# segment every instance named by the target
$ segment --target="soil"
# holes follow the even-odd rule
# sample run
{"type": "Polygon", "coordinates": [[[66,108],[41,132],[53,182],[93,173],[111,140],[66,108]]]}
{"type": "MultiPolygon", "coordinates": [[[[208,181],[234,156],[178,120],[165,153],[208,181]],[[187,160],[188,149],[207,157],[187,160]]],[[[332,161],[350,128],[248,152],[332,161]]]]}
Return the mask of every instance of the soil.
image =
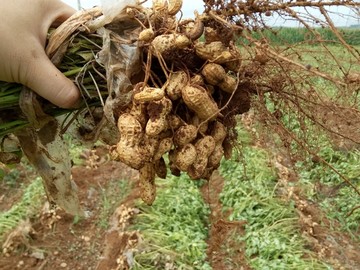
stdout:
{"type": "MultiPolygon", "coordinates": [[[[139,192],[137,180],[138,173],[121,163],[95,158],[104,154],[90,151],[83,155],[88,161],[83,165],[74,167],[72,171],[73,178],[77,185],[80,199],[82,206],[88,210],[90,214],[88,218],[79,220],[65,213],[59,209],[52,209],[46,202],[38,217],[23,223],[8,236],[9,253],[0,255],[0,269],[6,270],[21,269],[53,270],[62,269],[94,269],[98,270],[117,269],[130,269],[133,257],[133,251],[140,240],[140,233],[127,229],[138,212],[134,205],[139,196],[139,192]],[[107,226],[100,226],[102,215],[102,192],[107,188],[111,189],[111,208],[106,218],[107,226]],[[115,184],[120,178],[129,182],[131,188],[125,197],[117,201],[116,195],[122,192],[115,184]]],[[[284,191],[281,196],[295,202],[299,217],[299,227],[307,242],[308,249],[314,251],[320,259],[329,263],[336,269],[356,269],[360,264],[360,251],[356,243],[346,233],[338,231],[335,225],[329,221],[318,205],[303,198],[300,190],[296,189],[293,184],[296,180],[296,173],[290,170],[286,158],[280,156],[276,163],[280,180],[279,185],[284,191]]],[[[209,204],[211,210],[207,257],[213,269],[236,269],[243,270],[252,269],[246,264],[245,255],[246,244],[234,241],[233,234],[244,234],[245,221],[232,222],[228,220],[229,213],[224,213],[219,197],[225,180],[215,171],[211,178],[201,189],[204,200],[209,204]]],[[[11,189],[2,189],[0,196],[0,209],[7,209],[22,195],[17,192],[11,193],[11,189]]],[[[24,182],[29,181],[28,174],[26,168],[17,167],[24,182]]]]}
{"type": "MultiPolygon", "coordinates": [[[[359,243],[348,234],[340,229],[340,224],[335,221],[330,221],[317,203],[306,199],[301,190],[296,183],[298,180],[297,174],[292,168],[290,159],[285,153],[277,154],[275,164],[279,179],[279,195],[285,200],[291,200],[294,202],[298,216],[298,222],[302,236],[306,241],[306,248],[314,253],[320,261],[325,261],[336,269],[346,270],[358,269],[360,262],[360,254],[359,243]]],[[[328,191],[321,194],[322,191],[318,190],[318,196],[329,196],[328,191]]],[[[338,189],[335,186],[334,190],[338,189]]]]}
{"type": "Polygon", "coordinates": [[[211,211],[210,216],[210,233],[208,241],[208,246],[207,255],[213,269],[225,269],[229,270],[232,269],[245,270],[252,269],[246,264],[245,255],[245,247],[244,243],[238,243],[234,241],[233,234],[244,234],[244,229],[245,221],[238,221],[236,222],[228,221],[227,217],[231,213],[222,213],[222,205],[219,196],[223,188],[224,183],[224,179],[219,175],[218,171],[214,171],[211,177],[207,183],[203,185],[201,191],[204,199],[209,205],[211,211]]]}
{"type": "MultiPolygon", "coordinates": [[[[0,255],[0,270],[24,269],[115,269],[119,264],[118,256],[136,239],[137,235],[121,235],[119,231],[125,229],[119,225],[115,226],[115,218],[110,219],[108,229],[98,225],[101,214],[101,191],[120,179],[125,179],[130,182],[131,186],[136,186],[137,172],[120,163],[111,161],[102,162],[101,164],[91,166],[75,166],[72,171],[73,178],[78,188],[79,197],[81,204],[91,215],[87,218],[78,220],[59,209],[52,209],[46,202],[38,218],[28,221],[32,231],[24,236],[24,229],[19,227],[12,232],[18,232],[7,237],[11,246],[11,252],[0,255]]],[[[138,197],[138,190],[134,187],[126,198],[121,202],[118,208],[114,211],[114,215],[121,216],[119,209],[125,212],[125,205],[130,207],[138,197]]],[[[10,209],[11,201],[16,202],[21,194],[16,193],[8,197],[9,190],[1,190],[5,192],[3,198],[0,202],[0,209],[10,209]]],[[[136,211],[128,212],[129,217],[121,223],[126,223],[136,211]]],[[[121,192],[115,188],[114,192],[121,192]]]]}

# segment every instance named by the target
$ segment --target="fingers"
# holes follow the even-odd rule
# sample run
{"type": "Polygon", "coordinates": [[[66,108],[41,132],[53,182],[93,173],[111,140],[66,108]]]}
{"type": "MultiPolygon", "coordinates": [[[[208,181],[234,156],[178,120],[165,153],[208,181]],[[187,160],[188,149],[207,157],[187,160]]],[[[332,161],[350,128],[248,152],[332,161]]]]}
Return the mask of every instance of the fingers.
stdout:
{"type": "Polygon", "coordinates": [[[58,26],[67,19],[73,15],[76,11],[75,9],[62,2],[58,1],[56,2],[58,2],[56,6],[59,5],[55,10],[57,12],[56,16],[57,15],[53,20],[51,24],[51,26],[56,27],[58,26]]]}
{"type": "MultiPolygon", "coordinates": [[[[51,62],[46,55],[42,48],[39,48],[39,57],[30,62],[30,72],[26,72],[26,74],[31,74],[31,77],[26,79],[27,86],[34,91],[57,106],[64,108],[71,108],[77,105],[80,97],[79,91],[73,83],[73,82],[64,76],[51,62]]],[[[46,18],[47,24],[44,20],[43,24],[47,32],[51,25],[54,26],[58,26],[76,12],[76,10],[69,6],[58,0],[44,0],[47,5],[46,18]]]]}
{"type": "Polygon", "coordinates": [[[35,60],[30,62],[27,72],[24,72],[25,76],[22,83],[31,89],[36,92],[41,96],[58,106],[64,108],[70,108],[74,107],[78,104],[80,96],[79,91],[72,81],[65,77],[51,62],[47,57],[46,54],[41,52],[41,55],[35,60]]]}
{"type": "Polygon", "coordinates": [[[0,5],[3,16],[0,26],[0,31],[3,42],[0,42],[0,80],[20,83],[27,86],[49,101],[60,107],[69,108],[77,104],[80,94],[76,86],[59,71],[51,62],[48,58],[44,50],[48,30],[54,22],[61,22],[65,20],[76,11],[59,0],[39,0],[35,1],[21,0],[16,1],[5,1],[0,5]],[[13,35],[15,31],[18,35],[13,35]]]}

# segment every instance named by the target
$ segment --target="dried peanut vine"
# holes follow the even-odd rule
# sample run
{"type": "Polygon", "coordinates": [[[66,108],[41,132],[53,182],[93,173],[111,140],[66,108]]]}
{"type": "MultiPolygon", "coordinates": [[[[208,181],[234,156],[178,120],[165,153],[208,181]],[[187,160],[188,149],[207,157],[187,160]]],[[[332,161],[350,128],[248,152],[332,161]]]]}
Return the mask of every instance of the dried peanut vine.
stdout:
{"type": "MultiPolygon", "coordinates": [[[[279,105],[278,110],[285,111],[289,109],[297,111],[325,129],[332,130],[316,119],[313,108],[305,103],[323,104],[319,93],[306,93],[297,86],[303,80],[319,77],[331,82],[339,88],[349,87],[349,83],[342,77],[335,77],[324,71],[310,68],[293,58],[295,52],[287,54],[272,46],[260,29],[269,29],[264,22],[263,17],[269,17],[274,12],[297,20],[320,40],[321,38],[310,24],[309,17],[304,18],[292,9],[296,7],[317,7],[325,17],[324,21],[313,20],[321,26],[328,25],[338,38],[341,45],[355,58],[359,59],[358,51],[342,39],[327,15],[325,8],[344,5],[358,10],[359,5],[351,1],[312,2],[298,1],[204,1],[205,10],[203,14],[194,13],[195,19],[178,19],[174,16],[181,10],[182,1],[160,1],[153,1],[152,8],[140,11],[146,13],[141,22],[143,29],[139,35],[139,45],[145,53],[144,65],[145,79],[135,87],[132,103],[125,114],[121,115],[118,122],[120,133],[125,126],[131,130],[127,134],[138,134],[138,140],[135,144],[133,136],[126,141],[117,144],[117,158],[140,171],[140,178],[143,200],[150,205],[156,197],[155,176],[166,177],[166,166],[163,155],[169,153],[169,166],[172,174],[177,175],[185,171],[192,179],[209,178],[214,170],[218,168],[222,156],[229,157],[234,143],[235,116],[250,110],[251,96],[268,93],[268,98],[279,105]],[[135,158],[127,158],[129,146],[137,153],[135,158]],[[263,39],[256,39],[251,34],[258,31],[263,39]],[[248,43],[239,48],[241,38],[248,43]],[[277,97],[291,102],[276,102],[277,97]],[[130,120],[124,121],[124,116],[130,120]]],[[[281,132],[285,140],[291,139],[294,133],[281,132]]],[[[275,115],[265,112],[263,121],[275,115]]],[[[253,99],[254,108],[262,99],[253,99]]],[[[306,90],[312,85],[308,81],[306,90]]],[[[343,75],[350,75],[343,69],[343,75]]],[[[332,57],[338,59],[327,50],[332,57]]],[[[359,111],[354,111],[357,116],[359,111]]]]}
{"type": "Polygon", "coordinates": [[[284,113],[297,113],[303,135],[307,133],[305,119],[331,133],[342,136],[360,144],[360,135],[355,132],[345,133],[334,129],[332,123],[324,121],[320,111],[331,110],[340,119],[360,119],[360,113],[357,107],[360,81],[359,71],[356,67],[360,61],[360,54],[357,48],[347,43],[330,18],[328,8],[345,6],[355,14],[359,14],[360,2],[347,0],[340,1],[233,1],[204,0],[204,13],[194,12],[194,18],[182,18],[182,0],[153,0],[150,9],[141,5],[129,6],[116,18],[108,24],[101,23],[102,13],[100,8],[80,12],[65,23],[50,37],[47,53],[60,68],[66,59],[66,49],[70,50],[74,37],[92,40],[93,36],[102,37],[104,44],[110,44],[107,49],[110,54],[104,57],[104,48],[93,51],[94,56],[74,78],[86,97],[87,83],[93,82],[98,93],[108,88],[108,96],[103,99],[103,111],[99,116],[98,109],[89,105],[89,118],[98,120],[87,132],[97,139],[107,122],[115,124],[117,131],[111,152],[113,158],[119,160],[140,172],[141,197],[148,205],[152,204],[156,197],[155,176],[166,178],[168,167],[174,176],[184,171],[193,179],[208,179],[214,170],[219,167],[222,157],[229,158],[236,143],[236,117],[252,108],[259,112],[257,120],[267,123],[280,137],[284,142],[295,141],[301,146],[307,147],[300,135],[279,122],[284,113]],[[299,44],[273,43],[268,35],[277,36],[280,30],[267,26],[267,19],[275,15],[281,18],[297,21],[312,38],[299,44]],[[139,74],[127,74],[127,69],[116,60],[124,45],[131,45],[140,51],[141,65],[139,74]],[[338,91],[338,95],[330,99],[323,90],[314,88],[313,82],[321,79],[338,91]],[[351,56],[348,61],[332,52],[329,45],[335,43],[351,56]],[[334,33],[336,40],[327,41],[319,33],[319,28],[327,28],[334,33]],[[318,9],[323,18],[316,18],[306,8],[318,9]],[[318,62],[319,66],[307,63],[305,52],[318,62]],[[320,67],[330,59],[334,63],[329,71],[320,67]],[[303,45],[316,44],[317,48],[312,51],[303,45]],[[327,56],[326,60],[318,58],[317,51],[327,56]],[[130,24],[129,29],[123,26],[124,17],[130,24]],[[125,73],[125,77],[116,77],[118,71],[125,73]],[[335,74],[330,70],[335,68],[341,71],[335,74]],[[101,74],[105,68],[107,74],[101,74]],[[298,13],[297,8],[304,8],[298,13]]]}

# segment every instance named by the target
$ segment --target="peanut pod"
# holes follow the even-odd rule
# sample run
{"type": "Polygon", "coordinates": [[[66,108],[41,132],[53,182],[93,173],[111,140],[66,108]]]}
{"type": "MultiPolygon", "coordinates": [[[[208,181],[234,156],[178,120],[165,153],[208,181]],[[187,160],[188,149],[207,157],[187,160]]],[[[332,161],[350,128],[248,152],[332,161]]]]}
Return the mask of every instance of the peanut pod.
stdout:
{"type": "Polygon", "coordinates": [[[190,83],[192,85],[197,85],[204,86],[205,84],[203,78],[200,74],[198,74],[194,75],[192,78],[191,76],[190,83]]]}
{"type": "Polygon", "coordinates": [[[220,64],[223,64],[229,61],[233,60],[234,57],[229,50],[223,43],[219,41],[209,43],[199,42],[198,41],[195,45],[195,51],[196,53],[201,59],[206,60],[220,64]]]}
{"type": "Polygon", "coordinates": [[[166,153],[170,151],[173,145],[173,141],[172,138],[165,138],[161,140],[157,149],[153,157],[153,160],[156,161],[162,158],[162,156],[166,153]]]}
{"type": "Polygon", "coordinates": [[[218,86],[224,91],[230,93],[234,92],[236,88],[237,84],[237,80],[233,77],[227,74],[225,70],[221,65],[213,63],[208,63],[210,64],[205,65],[202,71],[202,74],[207,82],[210,84],[218,86]]]}
{"type": "Polygon", "coordinates": [[[194,145],[190,144],[187,144],[183,147],[176,151],[175,162],[177,168],[181,171],[187,171],[189,167],[190,166],[195,162],[197,155],[197,151],[194,145]]]}
{"type": "Polygon", "coordinates": [[[182,93],[183,99],[186,105],[198,115],[200,119],[205,120],[211,120],[217,117],[219,113],[218,106],[212,98],[203,87],[199,86],[193,86],[189,85],[182,89],[182,93]]]}
{"type": "Polygon", "coordinates": [[[198,131],[202,134],[205,134],[208,128],[208,122],[205,122],[200,119],[196,114],[191,120],[190,123],[191,124],[195,126],[200,130],[198,131]]]}
{"type": "Polygon", "coordinates": [[[213,126],[212,128],[211,135],[214,139],[216,143],[222,144],[227,135],[227,130],[225,126],[221,122],[217,121],[216,121],[213,126]]]}
{"type": "Polygon", "coordinates": [[[181,98],[181,89],[185,87],[186,86],[188,82],[188,78],[187,74],[183,71],[179,71],[177,72],[171,73],[168,80],[166,90],[166,92],[168,96],[171,100],[176,100],[180,98],[181,98]]]}
{"type": "Polygon", "coordinates": [[[147,123],[146,126],[145,130],[147,135],[150,136],[156,136],[167,129],[168,128],[167,117],[167,116],[170,112],[172,108],[172,101],[165,97],[161,99],[162,100],[151,102],[148,106],[148,113],[150,118],[147,123]]]}
{"type": "Polygon", "coordinates": [[[224,66],[229,70],[234,71],[232,72],[238,73],[241,67],[242,61],[241,57],[241,53],[240,49],[236,46],[235,45],[231,45],[229,49],[230,49],[230,51],[233,56],[233,60],[226,62],[224,66]]]}
{"type": "Polygon", "coordinates": [[[147,120],[146,105],[142,103],[137,103],[133,102],[132,106],[129,112],[129,114],[135,117],[140,123],[142,127],[145,127],[147,120]]]}
{"type": "Polygon", "coordinates": [[[207,168],[217,169],[220,165],[221,160],[224,155],[224,150],[221,144],[216,144],[215,148],[213,152],[210,156],[208,160],[207,168]]]}
{"type": "Polygon", "coordinates": [[[117,145],[117,151],[119,160],[131,167],[135,169],[138,169],[144,165],[145,159],[144,155],[142,155],[139,146],[140,141],[143,137],[143,131],[140,122],[133,116],[129,114],[125,113],[120,116],[118,120],[118,127],[120,134],[120,140],[117,145]]]}
{"type": "Polygon", "coordinates": [[[154,165],[151,163],[146,163],[139,171],[139,186],[140,188],[141,198],[146,204],[151,205],[154,201],[156,197],[155,173],[154,165]]]}
{"type": "Polygon", "coordinates": [[[178,34],[172,33],[174,34],[165,34],[155,37],[153,41],[151,43],[151,49],[154,51],[156,55],[163,54],[170,51],[175,51],[179,49],[183,49],[189,46],[191,43],[190,39],[185,36],[185,35],[178,34]]]}
{"type": "Polygon", "coordinates": [[[133,100],[136,102],[141,103],[154,101],[162,99],[165,95],[165,90],[161,88],[157,88],[145,86],[140,92],[134,94],[133,100]]]}
{"type": "Polygon", "coordinates": [[[174,144],[181,147],[193,141],[197,136],[197,127],[193,125],[186,125],[179,127],[176,131],[174,135],[174,144]]]}
{"type": "Polygon", "coordinates": [[[225,126],[221,123],[217,121],[216,121],[213,126],[212,130],[211,135],[214,139],[216,144],[215,148],[213,152],[210,156],[208,162],[208,168],[212,168],[215,169],[219,167],[220,165],[221,160],[224,155],[224,149],[222,145],[223,142],[227,135],[227,131],[225,126]]]}
{"type": "Polygon", "coordinates": [[[143,159],[147,161],[148,162],[152,161],[155,154],[158,148],[160,141],[158,137],[152,137],[145,134],[142,140],[139,144],[140,152],[143,156],[143,159]]]}
{"type": "Polygon", "coordinates": [[[181,9],[183,2],[182,0],[168,0],[168,14],[174,16],[172,15],[176,15],[181,9]]]}
{"type": "Polygon", "coordinates": [[[194,22],[190,22],[186,24],[184,30],[181,32],[183,33],[191,40],[196,40],[201,37],[204,31],[204,25],[200,18],[199,19],[198,15],[194,22]]]}
{"type": "Polygon", "coordinates": [[[214,29],[210,27],[205,27],[204,31],[205,41],[207,44],[218,41],[221,41],[221,39],[217,33],[218,32],[214,29]]]}
{"type": "Polygon", "coordinates": [[[170,129],[172,130],[176,130],[181,126],[183,125],[183,122],[177,115],[173,114],[169,114],[167,118],[169,126],[170,129]]]}
{"type": "Polygon", "coordinates": [[[215,149],[215,145],[216,145],[214,138],[211,136],[205,136],[205,137],[199,140],[195,145],[196,151],[197,153],[195,162],[189,168],[188,173],[190,177],[194,179],[198,179],[204,176],[206,168],[207,168],[208,160],[210,156],[215,149]]]}
{"type": "Polygon", "coordinates": [[[139,33],[138,39],[139,41],[147,43],[151,41],[152,41],[155,36],[155,34],[152,28],[148,28],[143,30],[139,33]]]}
{"type": "Polygon", "coordinates": [[[166,0],[153,0],[152,3],[152,8],[155,13],[157,12],[161,12],[167,10],[168,6],[168,1],[166,0]]]}

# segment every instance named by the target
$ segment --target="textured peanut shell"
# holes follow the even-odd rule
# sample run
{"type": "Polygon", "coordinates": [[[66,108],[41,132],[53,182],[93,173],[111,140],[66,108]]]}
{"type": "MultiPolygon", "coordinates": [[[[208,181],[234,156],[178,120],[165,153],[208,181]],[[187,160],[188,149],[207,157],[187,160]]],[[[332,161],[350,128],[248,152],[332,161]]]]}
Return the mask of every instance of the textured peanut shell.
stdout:
{"type": "Polygon", "coordinates": [[[193,141],[197,136],[197,127],[193,125],[185,125],[178,128],[174,135],[174,144],[181,147],[193,141]]]}
{"type": "Polygon", "coordinates": [[[196,114],[191,120],[190,123],[198,128],[200,133],[203,134],[205,134],[208,128],[208,122],[205,122],[200,119],[196,114]]]}
{"type": "Polygon", "coordinates": [[[221,88],[220,89],[226,92],[231,94],[232,93],[236,90],[237,86],[237,79],[229,75],[226,75],[226,79],[217,85],[221,88]]]}
{"type": "Polygon", "coordinates": [[[166,0],[152,0],[152,8],[154,11],[155,12],[161,12],[167,10],[168,6],[168,1],[166,0]]]}
{"type": "Polygon", "coordinates": [[[224,155],[224,150],[221,144],[216,144],[215,148],[213,152],[209,157],[207,167],[210,168],[215,169],[219,167],[220,165],[221,160],[224,155]]]}
{"type": "Polygon", "coordinates": [[[169,127],[171,130],[175,130],[179,128],[179,127],[183,125],[183,123],[181,119],[176,115],[172,114],[170,114],[167,116],[169,127]]]}
{"type": "Polygon", "coordinates": [[[172,100],[176,100],[180,98],[181,98],[181,89],[186,86],[188,82],[188,78],[186,73],[183,71],[179,71],[177,72],[171,73],[169,77],[168,82],[166,89],[167,96],[172,100]]]}
{"type": "Polygon", "coordinates": [[[165,93],[164,89],[160,88],[148,87],[144,87],[142,91],[135,94],[134,95],[133,100],[136,102],[141,103],[155,101],[162,99],[165,95],[165,93]]]}
{"type": "Polygon", "coordinates": [[[198,18],[194,21],[196,22],[191,22],[186,25],[185,29],[183,29],[182,33],[183,33],[191,40],[196,40],[201,37],[204,31],[204,25],[202,21],[198,18]]]}
{"type": "Polygon", "coordinates": [[[238,73],[241,67],[241,63],[242,63],[241,59],[234,59],[236,60],[229,61],[224,64],[224,65],[228,70],[232,71],[236,74],[238,73]]]}
{"type": "Polygon", "coordinates": [[[168,14],[174,16],[172,15],[176,15],[181,9],[183,2],[183,0],[168,0],[168,14]]]}
{"type": "Polygon", "coordinates": [[[166,153],[170,151],[173,145],[173,139],[171,138],[165,138],[161,140],[157,149],[153,157],[153,160],[156,161],[162,158],[162,156],[166,153]]]}
{"type": "Polygon", "coordinates": [[[153,156],[154,156],[158,148],[160,141],[157,137],[153,137],[146,135],[145,135],[139,145],[141,155],[143,156],[143,159],[149,162],[152,160],[153,160],[153,156]]]}
{"type": "Polygon", "coordinates": [[[202,74],[207,82],[210,84],[219,86],[221,90],[226,91],[224,92],[232,93],[236,89],[237,83],[237,79],[227,74],[225,70],[221,65],[214,63],[210,63],[206,65],[205,65],[202,71],[202,74]]]}
{"type": "Polygon", "coordinates": [[[209,43],[217,41],[221,41],[221,39],[218,35],[215,29],[214,29],[210,27],[205,27],[204,31],[205,41],[207,43],[209,43]]]}
{"type": "Polygon", "coordinates": [[[169,153],[168,158],[169,156],[169,167],[172,174],[172,175],[176,176],[180,176],[181,172],[177,167],[175,163],[176,155],[176,154],[175,150],[171,150],[169,153]]]}
{"type": "Polygon", "coordinates": [[[187,170],[191,164],[192,165],[195,161],[197,156],[197,152],[195,146],[191,144],[186,144],[186,145],[177,151],[176,154],[175,163],[177,168],[181,171],[187,171],[187,170]]]}
{"type": "Polygon", "coordinates": [[[215,63],[211,63],[207,64],[203,67],[202,74],[207,82],[210,84],[215,85],[217,85],[225,80],[226,76],[226,72],[224,68],[220,65],[215,63]]]}
{"type": "Polygon", "coordinates": [[[152,102],[152,104],[149,104],[148,108],[151,107],[155,108],[162,111],[153,112],[151,113],[155,115],[149,115],[150,117],[146,125],[145,132],[148,136],[156,136],[167,129],[168,127],[167,116],[170,112],[172,108],[172,101],[165,97],[161,99],[162,100],[152,102]]]}
{"type": "Polygon", "coordinates": [[[155,33],[154,33],[153,29],[149,28],[142,30],[139,34],[138,40],[144,42],[149,42],[155,37],[155,33]]]}
{"type": "Polygon", "coordinates": [[[189,85],[182,89],[182,93],[183,99],[188,108],[194,111],[198,115],[200,119],[206,120],[210,120],[215,118],[219,115],[219,110],[217,105],[214,100],[210,97],[205,89],[199,86],[191,86],[189,85]]]}
{"type": "Polygon", "coordinates": [[[118,127],[120,134],[120,140],[117,145],[117,151],[119,160],[131,167],[135,169],[139,169],[144,164],[145,160],[144,155],[142,155],[139,148],[139,144],[144,134],[140,123],[133,115],[126,113],[120,116],[118,120],[118,127]]]}
{"type": "Polygon", "coordinates": [[[241,68],[242,60],[241,54],[242,54],[241,50],[236,46],[233,45],[229,47],[230,51],[233,56],[233,60],[225,63],[225,67],[230,70],[237,74],[238,73],[240,68],[241,68]]]}
{"type": "Polygon", "coordinates": [[[133,102],[131,109],[129,112],[129,114],[136,118],[136,120],[138,120],[142,127],[145,127],[147,121],[146,106],[145,104],[141,103],[137,103],[133,102]]]}
{"type": "Polygon", "coordinates": [[[195,146],[198,158],[202,158],[204,157],[207,159],[214,150],[215,148],[216,143],[213,137],[211,136],[206,136],[196,142],[195,146]]]}
{"type": "Polygon", "coordinates": [[[195,145],[197,156],[195,161],[192,166],[191,166],[189,171],[192,176],[196,179],[203,177],[206,169],[207,167],[209,157],[212,153],[214,150],[216,145],[214,140],[213,137],[209,136],[205,136],[205,137],[199,140],[195,145]]]}
{"type": "Polygon", "coordinates": [[[176,167],[175,163],[170,162],[169,165],[170,170],[172,175],[179,177],[181,175],[181,171],[176,167]]]}
{"type": "Polygon", "coordinates": [[[216,121],[212,129],[211,135],[214,139],[217,144],[222,144],[223,140],[226,138],[227,134],[227,130],[226,128],[221,122],[217,121],[216,121]]]}
{"type": "Polygon", "coordinates": [[[118,120],[118,127],[120,135],[120,141],[124,143],[127,147],[133,147],[138,144],[141,139],[143,135],[143,132],[141,124],[135,117],[130,114],[126,113],[120,116],[118,120]]]}
{"type": "Polygon", "coordinates": [[[203,77],[199,74],[194,75],[192,78],[191,76],[190,83],[192,85],[198,85],[203,86],[205,84],[204,81],[203,77]]]}
{"type": "Polygon", "coordinates": [[[190,45],[191,43],[190,39],[188,38],[184,35],[178,34],[173,34],[165,34],[155,37],[153,41],[151,43],[151,47],[155,54],[162,54],[167,51],[181,49],[183,49],[190,45]]]}
{"type": "Polygon", "coordinates": [[[149,121],[147,122],[145,130],[146,134],[146,135],[151,136],[153,137],[158,135],[162,132],[166,130],[168,128],[168,124],[166,118],[162,117],[154,120],[149,119],[149,121]]]}
{"type": "Polygon", "coordinates": [[[140,188],[141,198],[146,204],[151,205],[154,201],[156,197],[155,173],[154,165],[151,163],[146,163],[139,171],[139,186],[140,188]]]}
{"type": "Polygon", "coordinates": [[[117,145],[116,149],[118,154],[118,158],[120,161],[134,169],[139,169],[143,166],[146,161],[146,157],[143,154],[141,150],[137,145],[132,147],[128,147],[130,146],[125,142],[127,141],[120,141],[117,145]]]}
{"type": "Polygon", "coordinates": [[[223,64],[229,61],[233,60],[233,56],[227,47],[223,45],[223,43],[219,41],[209,43],[199,42],[195,44],[195,51],[198,56],[204,60],[206,60],[220,64],[223,64]]]}

